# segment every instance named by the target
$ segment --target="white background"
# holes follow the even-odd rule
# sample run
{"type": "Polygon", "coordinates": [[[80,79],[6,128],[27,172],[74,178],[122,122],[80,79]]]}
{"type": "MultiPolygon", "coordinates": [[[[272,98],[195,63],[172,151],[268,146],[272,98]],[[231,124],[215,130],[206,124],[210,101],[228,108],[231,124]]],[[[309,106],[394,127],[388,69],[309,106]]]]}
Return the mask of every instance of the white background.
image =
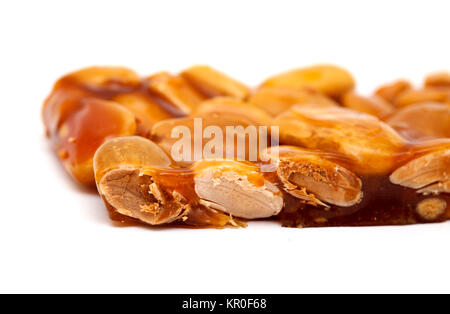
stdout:
{"type": "Polygon", "coordinates": [[[0,225],[0,292],[101,292],[268,293],[315,292],[450,292],[450,223],[401,227],[298,229],[280,228],[277,223],[254,222],[246,229],[207,230],[157,229],[139,227],[121,228],[113,227],[98,196],[73,183],[63,171],[44,137],[40,108],[54,81],[67,72],[90,65],[126,65],[146,75],[163,69],[175,72],[196,63],[209,64],[251,85],[255,85],[269,75],[295,67],[322,62],[336,63],[350,69],[357,79],[359,92],[368,93],[380,84],[401,77],[411,78],[418,85],[426,73],[438,70],[450,70],[450,3],[446,1],[237,1],[0,1],[0,113],[1,120],[0,225]]]}

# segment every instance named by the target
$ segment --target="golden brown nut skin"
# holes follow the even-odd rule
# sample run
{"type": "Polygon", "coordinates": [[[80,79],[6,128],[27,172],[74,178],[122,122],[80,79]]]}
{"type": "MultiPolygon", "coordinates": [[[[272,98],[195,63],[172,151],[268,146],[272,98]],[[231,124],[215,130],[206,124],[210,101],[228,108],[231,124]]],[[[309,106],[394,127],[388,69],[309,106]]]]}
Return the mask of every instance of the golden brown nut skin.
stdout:
{"type": "Polygon", "coordinates": [[[424,86],[428,87],[435,87],[450,88],[450,73],[448,72],[441,72],[437,73],[431,74],[430,75],[426,77],[424,86]]]}
{"type": "Polygon", "coordinates": [[[80,183],[84,185],[93,185],[95,182],[92,167],[92,159],[95,152],[100,145],[106,140],[114,137],[132,135],[136,133],[136,124],[134,115],[126,109],[116,103],[93,98],[89,98],[80,100],[80,108],[76,111],[71,113],[58,129],[57,133],[51,133],[52,142],[67,171],[80,183]]]}
{"type": "Polygon", "coordinates": [[[217,70],[205,65],[196,65],[185,70],[179,74],[208,98],[220,96],[228,96],[243,100],[247,98],[249,93],[248,87],[236,80],[217,70]]]}
{"type": "Polygon", "coordinates": [[[94,185],[92,166],[92,158],[96,148],[105,140],[112,137],[138,134],[144,136],[148,136],[153,125],[162,120],[186,115],[192,111],[205,97],[198,92],[181,77],[163,73],[143,80],[132,70],[121,67],[89,67],[66,75],[56,82],[52,91],[44,103],[42,113],[47,136],[51,138],[54,145],[68,172],[81,184],[94,185]]]}
{"type": "Polygon", "coordinates": [[[441,89],[428,87],[423,89],[417,90],[409,90],[402,93],[397,97],[394,103],[396,107],[401,108],[414,104],[418,103],[429,102],[433,102],[450,103],[450,88],[441,89]]]}
{"type": "Polygon", "coordinates": [[[269,148],[261,153],[265,157],[276,167],[278,176],[283,184],[285,190],[292,195],[307,202],[312,205],[321,205],[327,207],[329,206],[321,201],[330,204],[345,207],[353,206],[361,201],[362,197],[362,182],[354,173],[338,164],[347,162],[345,157],[328,153],[303,149],[292,146],[276,146],[269,148]]]}
{"type": "Polygon", "coordinates": [[[385,118],[390,115],[395,111],[395,107],[380,97],[375,96],[371,97],[364,97],[357,94],[353,92],[348,92],[343,95],[341,102],[344,107],[354,110],[366,113],[377,117],[381,119],[385,118]]]}
{"type": "Polygon", "coordinates": [[[261,87],[274,87],[294,89],[310,88],[318,91],[332,98],[339,98],[344,93],[350,90],[352,90],[355,84],[353,77],[347,70],[333,65],[316,65],[312,66],[293,70],[276,75],[268,79],[261,84],[261,87]]]}
{"type": "Polygon", "coordinates": [[[296,89],[273,87],[260,87],[250,96],[249,103],[265,111],[272,116],[276,116],[289,109],[293,105],[298,105],[302,104],[309,105],[314,105],[322,107],[326,107],[339,106],[336,102],[322,94],[312,89],[296,89]]]}
{"type": "Polygon", "coordinates": [[[195,190],[200,199],[201,203],[208,207],[229,213],[235,217],[250,219],[267,218],[278,214],[281,210],[283,206],[283,201],[282,194],[278,187],[272,182],[264,177],[257,165],[251,163],[229,159],[204,159],[195,163],[192,167],[194,174],[195,190]]]}
{"type": "Polygon", "coordinates": [[[384,85],[380,87],[375,91],[375,95],[382,98],[388,102],[392,104],[396,102],[395,101],[400,94],[413,88],[410,82],[405,80],[399,80],[394,82],[384,85]]]}
{"type": "Polygon", "coordinates": [[[254,147],[264,141],[268,146],[271,139],[270,128],[267,128],[267,134],[260,133],[258,127],[270,125],[272,119],[268,114],[258,108],[236,99],[224,97],[219,97],[203,102],[192,115],[188,117],[164,120],[158,123],[152,128],[150,139],[159,145],[181,165],[185,167],[203,158],[220,158],[229,157],[252,161],[257,161],[258,147],[254,147]],[[190,155],[182,159],[173,157],[181,148],[178,144],[184,135],[186,130],[190,138],[189,147],[190,155]],[[238,141],[243,141],[245,145],[244,150],[240,151],[236,148],[238,141]],[[231,140],[227,140],[227,131],[231,128],[235,133],[228,132],[231,136],[231,140]],[[218,140],[218,146],[210,145],[212,140],[218,140]],[[219,134],[214,133],[206,134],[213,130],[217,130],[219,134]],[[230,156],[226,152],[233,152],[230,156]]]}
{"type": "Polygon", "coordinates": [[[220,228],[230,224],[237,226],[240,224],[228,215],[214,209],[207,208],[199,203],[199,199],[194,189],[194,172],[189,169],[180,169],[158,145],[147,139],[140,137],[139,136],[115,138],[104,143],[97,151],[94,157],[94,165],[97,188],[107,207],[111,212],[115,220],[127,221],[123,218],[131,218],[152,225],[158,225],[172,223],[186,224],[196,226],[220,228]]]}
{"type": "Polygon", "coordinates": [[[406,144],[405,140],[390,127],[373,116],[343,108],[319,108],[312,106],[293,106],[290,110],[278,116],[272,123],[280,128],[280,143],[341,154],[353,160],[353,165],[350,169],[360,174],[384,174],[390,171],[395,163],[395,155],[403,150],[406,144]]]}
{"type": "Polygon", "coordinates": [[[390,126],[397,130],[400,134],[413,141],[437,138],[450,138],[450,105],[439,103],[416,103],[399,110],[386,121],[390,126]]]}

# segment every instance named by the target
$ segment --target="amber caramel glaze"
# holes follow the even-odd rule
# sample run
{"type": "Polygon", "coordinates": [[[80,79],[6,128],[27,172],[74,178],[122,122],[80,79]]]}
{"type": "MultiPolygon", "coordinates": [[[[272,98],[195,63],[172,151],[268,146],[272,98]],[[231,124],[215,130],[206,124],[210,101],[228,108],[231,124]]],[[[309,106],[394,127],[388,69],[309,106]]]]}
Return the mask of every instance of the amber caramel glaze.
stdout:
{"type": "MultiPolygon", "coordinates": [[[[450,194],[430,195],[423,195],[412,189],[393,184],[389,180],[389,175],[383,176],[359,176],[363,183],[363,197],[361,203],[348,207],[330,205],[328,209],[320,205],[314,206],[291,195],[283,190],[283,185],[278,176],[274,167],[270,172],[263,172],[264,179],[273,183],[283,192],[284,204],[283,210],[275,219],[280,220],[283,226],[290,227],[356,226],[397,225],[403,225],[419,223],[441,222],[450,219],[450,194]],[[444,213],[437,218],[431,221],[421,218],[416,211],[417,204],[421,201],[433,197],[446,201],[447,207],[444,213]]],[[[197,196],[194,189],[194,168],[185,168],[183,169],[167,169],[159,171],[154,180],[163,187],[165,191],[176,191],[185,197],[193,205],[186,218],[178,220],[174,223],[200,227],[222,227],[228,224],[230,220],[230,216],[216,212],[211,212],[203,206],[199,205],[197,196]]],[[[437,140],[419,144],[411,143],[405,146],[404,152],[398,155],[396,166],[400,166],[437,148],[446,145],[450,148],[450,141],[444,140],[437,140]]],[[[320,152],[324,158],[352,170],[352,160],[338,154],[320,152]]],[[[126,225],[137,221],[113,212],[110,219],[122,222],[126,225]]],[[[263,165],[267,166],[266,162],[254,163],[247,163],[251,170],[259,171],[263,165]]],[[[215,161],[213,160],[204,166],[214,166],[215,161]]],[[[230,160],[230,165],[235,161],[230,160]]],[[[242,224],[243,220],[237,222],[242,224]]],[[[265,167],[266,170],[271,168],[265,167]]]]}
{"type": "MultiPolygon", "coordinates": [[[[93,186],[94,184],[91,161],[96,150],[106,139],[118,136],[138,134],[145,137],[149,135],[151,126],[158,121],[170,118],[186,116],[186,114],[162,95],[157,94],[149,88],[150,81],[147,77],[137,81],[111,79],[101,84],[94,84],[82,81],[84,77],[80,77],[84,70],[66,76],[57,81],[51,93],[44,102],[42,114],[47,135],[69,173],[81,184],[93,186]],[[149,104],[140,105],[133,103],[122,104],[123,110],[112,110],[106,106],[93,105],[87,106],[94,100],[104,100],[113,101],[118,104],[125,97],[133,97],[149,104]],[[137,128],[128,128],[128,132],[123,133],[123,115],[126,110],[135,116],[137,128]],[[149,110],[154,119],[149,119],[149,110]],[[146,109],[146,105],[154,107],[146,109]]],[[[207,98],[204,94],[202,97],[207,98]]]]}
{"type": "MultiPolygon", "coordinates": [[[[450,194],[444,194],[434,195],[432,194],[424,195],[413,189],[392,184],[389,179],[389,173],[385,176],[359,176],[362,181],[362,190],[363,196],[361,202],[349,207],[344,207],[332,205],[328,208],[319,205],[314,206],[293,196],[282,189],[282,183],[275,172],[267,172],[263,175],[270,181],[275,183],[283,192],[284,206],[278,217],[281,221],[283,226],[290,227],[313,227],[336,226],[365,226],[388,225],[403,225],[421,223],[442,222],[450,219],[450,194]],[[416,210],[417,204],[423,200],[436,197],[447,202],[447,206],[444,213],[434,220],[426,220],[420,217],[416,210]]],[[[439,147],[445,147],[450,148],[450,140],[436,140],[423,143],[408,143],[402,153],[397,156],[396,168],[439,147]]],[[[320,152],[324,158],[351,170],[352,166],[352,160],[334,153],[324,154],[320,152]]]]}

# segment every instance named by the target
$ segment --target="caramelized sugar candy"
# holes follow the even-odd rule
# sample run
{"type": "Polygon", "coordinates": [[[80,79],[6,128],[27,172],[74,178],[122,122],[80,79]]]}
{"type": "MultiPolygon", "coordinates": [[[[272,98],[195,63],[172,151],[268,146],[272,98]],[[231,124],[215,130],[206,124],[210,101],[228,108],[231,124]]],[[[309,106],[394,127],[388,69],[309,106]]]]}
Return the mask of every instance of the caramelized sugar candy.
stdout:
{"type": "Polygon", "coordinates": [[[381,119],[385,118],[391,115],[395,111],[395,107],[391,104],[382,98],[378,96],[366,97],[361,96],[351,91],[346,93],[342,97],[341,102],[344,107],[369,114],[377,117],[381,119]]]}
{"type": "Polygon", "coordinates": [[[270,148],[269,152],[274,149],[278,150],[279,158],[275,160],[279,177],[290,188],[284,189],[289,195],[284,194],[285,206],[280,216],[284,224],[290,226],[327,226],[409,224],[421,222],[442,221],[450,218],[450,198],[449,191],[450,165],[450,140],[442,139],[412,142],[400,136],[386,124],[372,116],[342,108],[326,109],[314,107],[294,106],[291,110],[277,117],[273,122],[280,127],[280,143],[294,145],[319,151],[314,153],[306,153],[300,148],[288,147],[270,148]],[[322,162],[322,158],[337,165],[333,166],[322,162]],[[320,202],[305,198],[305,193],[309,197],[317,198],[320,202]],[[362,195],[357,203],[357,195],[362,195]],[[339,200],[348,200],[339,204],[339,200]]]}
{"type": "MultiPolygon", "coordinates": [[[[186,116],[192,112],[198,104],[211,96],[203,93],[198,82],[195,87],[186,81],[182,76],[165,73],[159,73],[147,78],[141,78],[134,71],[121,67],[90,67],[67,75],[57,81],[43,106],[43,118],[47,134],[50,138],[67,171],[80,183],[86,185],[95,185],[92,167],[92,158],[96,150],[106,139],[119,136],[135,135],[148,136],[153,125],[160,121],[176,117],[186,116]]],[[[205,75],[221,78],[221,82],[216,82],[225,95],[228,90],[233,94],[233,89],[224,87],[230,85],[232,81],[243,90],[244,86],[221,73],[209,67],[207,73],[197,73],[196,77],[201,78],[205,75]]]]}
{"type": "MultiPolygon", "coordinates": [[[[348,71],[332,66],[315,66],[285,73],[269,79],[252,92],[244,85],[208,67],[196,65],[177,76],[162,72],[143,79],[125,68],[89,68],[67,76],[58,81],[44,105],[43,115],[47,131],[70,173],[85,185],[92,181],[92,158],[96,149],[100,145],[93,159],[97,187],[114,220],[140,222],[152,225],[177,224],[206,227],[244,226],[244,219],[276,217],[287,227],[382,225],[445,221],[450,218],[450,142],[447,130],[449,115],[443,95],[448,92],[447,75],[440,74],[427,77],[423,91],[417,94],[405,80],[380,87],[372,98],[364,98],[352,92],[354,82],[348,71]],[[201,143],[199,149],[218,154],[204,158],[191,154],[179,162],[171,159],[172,147],[178,139],[171,139],[171,132],[183,129],[195,134],[195,121],[202,121],[200,132],[204,136],[206,128],[215,126],[224,132],[227,126],[242,126],[236,139],[222,147],[201,143]],[[256,134],[257,142],[266,144],[257,147],[257,162],[250,152],[250,134],[245,132],[248,126],[279,126],[281,146],[266,147],[272,143],[270,131],[256,134]],[[248,142],[244,155],[223,157],[228,145],[235,149],[239,137],[248,142]],[[126,135],[149,135],[153,142],[140,137],[126,135]],[[430,99],[442,103],[422,103],[430,99]]],[[[215,135],[210,128],[207,139],[215,135]]],[[[193,148],[197,144],[191,138],[190,144],[193,148]]]]}
{"type": "Polygon", "coordinates": [[[194,172],[190,169],[180,169],[158,145],[145,138],[136,136],[111,139],[100,146],[94,157],[94,163],[95,177],[98,190],[106,205],[110,210],[114,219],[127,222],[126,216],[151,225],[156,225],[181,222],[188,225],[210,227],[223,227],[227,225],[239,226],[244,224],[229,215],[216,210],[211,207],[202,205],[194,189],[194,172]]]}

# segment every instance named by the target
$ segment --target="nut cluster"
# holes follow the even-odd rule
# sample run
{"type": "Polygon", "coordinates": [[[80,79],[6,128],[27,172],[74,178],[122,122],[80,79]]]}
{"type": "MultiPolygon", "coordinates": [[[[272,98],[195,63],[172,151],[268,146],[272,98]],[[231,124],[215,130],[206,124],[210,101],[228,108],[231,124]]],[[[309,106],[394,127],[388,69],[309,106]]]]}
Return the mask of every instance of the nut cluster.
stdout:
{"type": "MultiPolygon", "coordinates": [[[[208,66],[194,66],[175,75],[163,72],[142,78],[130,69],[116,67],[91,67],[69,74],[58,80],[43,106],[43,118],[47,134],[64,166],[76,181],[86,186],[96,186],[114,220],[125,222],[140,222],[153,225],[166,224],[181,224],[202,227],[244,226],[247,219],[273,218],[281,221],[283,225],[299,227],[326,226],[393,225],[444,221],[450,218],[450,73],[429,74],[422,87],[416,88],[404,79],[380,87],[369,98],[354,92],[355,83],[351,74],[344,69],[331,65],[318,65],[294,70],[271,77],[252,89],[238,81],[208,66]],[[171,151],[176,141],[171,135],[174,129],[182,127],[194,132],[195,121],[201,121],[202,131],[211,126],[223,130],[230,126],[257,126],[278,127],[279,143],[274,144],[272,133],[257,133],[257,143],[265,143],[265,148],[260,149],[256,160],[250,159],[250,149],[244,152],[244,157],[190,158],[181,162],[174,160],[171,151]]],[[[235,146],[234,139],[216,151],[218,156],[229,146],[235,146]]],[[[245,143],[251,143],[248,133],[237,134],[245,143]]],[[[206,141],[201,148],[208,149],[206,141]]]]}

